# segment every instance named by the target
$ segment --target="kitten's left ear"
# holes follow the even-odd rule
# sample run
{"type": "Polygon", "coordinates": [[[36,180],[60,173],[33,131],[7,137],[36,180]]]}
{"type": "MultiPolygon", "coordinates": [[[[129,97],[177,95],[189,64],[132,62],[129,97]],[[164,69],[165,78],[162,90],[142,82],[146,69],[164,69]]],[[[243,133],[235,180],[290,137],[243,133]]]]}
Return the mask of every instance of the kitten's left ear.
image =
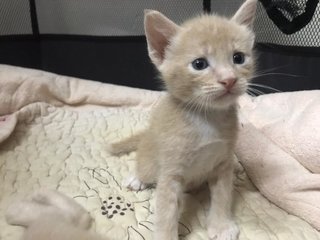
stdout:
{"type": "Polygon", "coordinates": [[[177,25],[169,19],[159,12],[154,10],[144,10],[145,15],[144,22],[145,31],[148,47],[149,56],[154,64],[158,67],[161,65],[164,59],[165,51],[169,44],[173,36],[178,32],[179,26],[177,25]]]}
{"type": "Polygon", "coordinates": [[[238,10],[232,18],[232,20],[233,20],[242,25],[245,25],[251,28],[253,24],[256,12],[257,6],[257,0],[246,0],[238,10]]]}

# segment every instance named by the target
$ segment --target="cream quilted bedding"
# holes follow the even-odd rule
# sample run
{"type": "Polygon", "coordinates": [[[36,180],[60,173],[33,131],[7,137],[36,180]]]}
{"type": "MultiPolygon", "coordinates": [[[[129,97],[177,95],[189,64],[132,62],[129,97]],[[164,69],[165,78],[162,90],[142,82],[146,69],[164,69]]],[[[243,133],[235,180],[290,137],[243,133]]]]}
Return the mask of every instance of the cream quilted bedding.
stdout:
{"type": "MultiPolygon", "coordinates": [[[[24,196],[32,191],[41,187],[56,189],[72,197],[87,209],[95,220],[94,228],[98,232],[113,239],[147,240],[151,238],[153,226],[154,190],[150,189],[139,192],[132,192],[122,188],[121,182],[133,169],[135,153],[120,158],[109,155],[105,148],[107,143],[125,137],[146,126],[150,110],[162,93],[109,85],[76,79],[33,70],[0,65],[0,142],[0,240],[17,240],[22,232],[21,228],[7,225],[4,219],[5,210],[12,200],[24,196]]],[[[241,231],[240,240],[286,240],[320,240],[320,233],[305,221],[284,211],[267,200],[251,183],[242,166],[239,163],[236,171],[234,212],[241,231]]],[[[185,194],[187,204],[180,220],[180,239],[197,240],[206,239],[205,222],[205,214],[208,207],[208,193],[204,189],[192,194],[185,194]]]]}

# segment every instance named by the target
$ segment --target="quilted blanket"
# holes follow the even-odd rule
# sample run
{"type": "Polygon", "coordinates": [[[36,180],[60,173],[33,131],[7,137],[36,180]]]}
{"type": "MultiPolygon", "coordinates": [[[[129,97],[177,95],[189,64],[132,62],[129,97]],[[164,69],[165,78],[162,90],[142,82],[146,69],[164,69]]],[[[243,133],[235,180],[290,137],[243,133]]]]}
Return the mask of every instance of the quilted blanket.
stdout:
{"type": "MultiPolygon", "coordinates": [[[[133,171],[135,152],[119,157],[111,156],[106,149],[106,144],[128,136],[145,127],[148,121],[150,110],[164,93],[99,83],[58,75],[36,70],[0,65],[0,236],[0,240],[18,240],[23,229],[7,225],[4,219],[4,212],[12,201],[23,197],[40,188],[56,189],[73,198],[90,212],[95,221],[93,228],[99,233],[112,239],[148,240],[152,237],[154,204],[154,188],[134,193],[123,188],[120,182],[133,171]]],[[[319,170],[319,121],[320,91],[295,93],[283,93],[253,98],[246,96],[240,100],[241,125],[240,137],[235,154],[239,161],[236,168],[234,213],[236,220],[240,227],[240,240],[286,239],[295,240],[320,240],[320,223],[319,170]]],[[[196,240],[206,239],[205,220],[209,196],[205,188],[195,193],[185,193],[186,205],[181,217],[179,233],[181,239],[196,240]]]]}

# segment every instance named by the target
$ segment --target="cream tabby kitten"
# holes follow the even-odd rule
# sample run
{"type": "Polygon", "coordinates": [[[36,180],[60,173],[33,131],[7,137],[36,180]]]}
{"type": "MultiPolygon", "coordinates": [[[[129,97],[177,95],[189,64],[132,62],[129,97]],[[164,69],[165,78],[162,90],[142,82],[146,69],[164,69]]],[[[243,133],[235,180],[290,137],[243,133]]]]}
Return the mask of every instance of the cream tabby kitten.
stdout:
{"type": "Polygon", "coordinates": [[[156,192],[155,227],[154,240],[178,240],[178,228],[179,210],[182,204],[182,192],[190,188],[198,186],[204,182],[208,182],[211,195],[211,208],[208,214],[207,227],[209,239],[222,240],[232,240],[237,239],[239,231],[231,216],[233,177],[233,151],[237,135],[237,113],[236,106],[237,98],[246,91],[248,83],[254,72],[254,58],[252,50],[254,42],[254,35],[251,29],[256,9],[257,0],[247,0],[231,19],[213,15],[204,15],[186,22],[179,26],[157,11],[145,11],[145,28],[150,58],[160,72],[168,93],[152,113],[149,128],[140,134],[110,146],[110,152],[118,154],[133,150],[137,147],[137,162],[135,175],[129,178],[126,183],[127,187],[134,190],[140,190],[152,183],[157,183],[156,192]]]}
{"type": "Polygon", "coordinates": [[[85,210],[72,199],[58,192],[51,190],[38,190],[26,199],[14,203],[10,205],[6,213],[6,219],[9,224],[26,227],[22,240],[104,240],[96,234],[92,233],[88,230],[91,224],[91,217],[85,210]]]}

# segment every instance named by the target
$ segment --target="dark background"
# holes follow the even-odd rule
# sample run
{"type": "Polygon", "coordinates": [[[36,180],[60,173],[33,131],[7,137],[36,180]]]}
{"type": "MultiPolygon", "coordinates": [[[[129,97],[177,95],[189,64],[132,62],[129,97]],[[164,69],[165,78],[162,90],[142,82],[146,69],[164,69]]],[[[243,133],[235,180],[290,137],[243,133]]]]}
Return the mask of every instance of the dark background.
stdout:
{"type": "MultiPolygon", "coordinates": [[[[143,36],[139,37],[112,37],[64,36],[41,36],[36,39],[31,36],[17,36],[5,37],[0,38],[0,63],[39,69],[65,75],[98,81],[154,90],[158,90],[162,89],[161,81],[159,81],[157,72],[151,64],[147,54],[146,40],[143,36]]],[[[320,59],[319,48],[287,47],[275,45],[256,44],[256,53],[258,57],[258,63],[257,78],[253,81],[284,91],[306,90],[313,89],[320,89],[320,59]]],[[[261,90],[265,92],[271,92],[266,89],[261,90]]]]}
{"type": "MultiPolygon", "coordinates": [[[[44,70],[64,75],[98,81],[154,90],[162,90],[162,84],[155,69],[148,58],[145,36],[100,37],[73,35],[52,35],[40,34],[37,19],[35,0],[29,0],[32,25],[32,35],[18,35],[0,36],[0,63],[44,70]]],[[[316,89],[320,89],[320,47],[298,47],[256,43],[256,53],[258,57],[258,63],[257,76],[254,81],[282,91],[290,91],[316,89]]],[[[202,0],[203,9],[206,13],[211,11],[211,0],[202,0]]],[[[267,89],[259,89],[266,93],[273,92],[267,89]]]]}

